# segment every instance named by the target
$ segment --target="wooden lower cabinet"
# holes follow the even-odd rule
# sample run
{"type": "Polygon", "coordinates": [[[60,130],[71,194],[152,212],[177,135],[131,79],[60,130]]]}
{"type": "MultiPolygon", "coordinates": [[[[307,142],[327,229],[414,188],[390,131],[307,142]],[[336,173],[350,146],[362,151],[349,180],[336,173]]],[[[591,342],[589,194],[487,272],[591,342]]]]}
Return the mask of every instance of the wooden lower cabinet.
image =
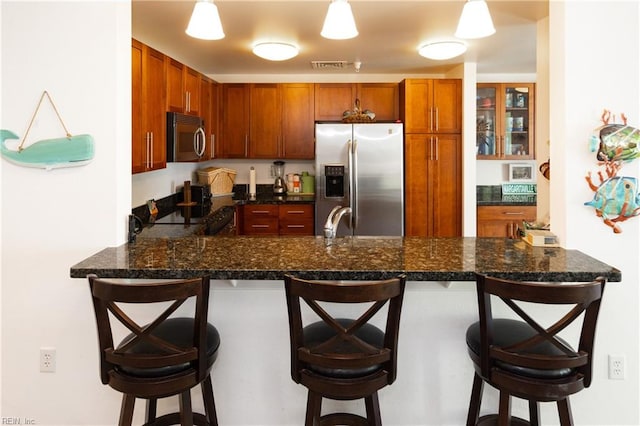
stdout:
{"type": "Polygon", "coordinates": [[[405,134],[405,232],[406,236],[456,237],[462,235],[462,163],[461,159],[462,155],[461,139],[460,135],[405,134]]]}
{"type": "Polygon", "coordinates": [[[537,210],[536,206],[477,206],[477,237],[486,237],[519,238],[519,231],[522,227],[522,221],[535,221],[537,214],[537,210]]]}
{"type": "Polygon", "coordinates": [[[310,204],[285,204],[279,206],[279,231],[280,235],[314,235],[314,229],[315,225],[314,216],[314,205],[310,204]]]}
{"type": "Polygon", "coordinates": [[[242,232],[246,235],[313,235],[314,231],[314,206],[311,204],[248,204],[243,207],[242,222],[242,232]]]}

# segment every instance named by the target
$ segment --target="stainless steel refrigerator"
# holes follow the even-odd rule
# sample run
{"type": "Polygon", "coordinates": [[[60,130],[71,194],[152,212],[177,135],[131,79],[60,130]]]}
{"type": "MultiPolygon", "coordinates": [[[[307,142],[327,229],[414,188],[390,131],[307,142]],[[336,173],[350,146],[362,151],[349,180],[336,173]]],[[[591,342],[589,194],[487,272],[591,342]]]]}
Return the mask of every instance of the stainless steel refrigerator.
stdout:
{"type": "Polygon", "coordinates": [[[324,235],[324,229],[328,216],[336,206],[351,207],[351,212],[343,216],[337,229],[337,236],[359,235],[364,236],[404,236],[404,216],[403,129],[402,123],[371,123],[363,124],[317,123],[315,128],[316,140],[316,160],[315,164],[316,182],[316,222],[315,231],[316,235],[324,235]]]}

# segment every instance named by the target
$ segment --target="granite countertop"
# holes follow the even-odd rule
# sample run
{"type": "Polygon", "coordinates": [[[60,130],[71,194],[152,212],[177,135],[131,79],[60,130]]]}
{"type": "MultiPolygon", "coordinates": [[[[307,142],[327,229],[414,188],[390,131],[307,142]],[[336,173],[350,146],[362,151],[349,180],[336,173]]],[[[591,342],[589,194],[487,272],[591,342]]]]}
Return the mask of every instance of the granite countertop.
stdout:
{"type": "Polygon", "coordinates": [[[323,237],[312,236],[298,237],[208,237],[192,236],[180,238],[157,238],[141,239],[134,243],[105,249],[71,267],[70,274],[72,278],[82,278],[91,273],[106,277],[123,278],[182,278],[209,275],[212,279],[269,280],[281,280],[285,272],[309,279],[363,280],[388,278],[403,273],[412,281],[473,281],[475,271],[506,278],[523,280],[568,282],[575,281],[589,281],[601,275],[612,281],[621,281],[621,271],[579,251],[560,248],[532,247],[522,241],[496,238],[346,237],[336,239],[328,246],[323,237]]]}

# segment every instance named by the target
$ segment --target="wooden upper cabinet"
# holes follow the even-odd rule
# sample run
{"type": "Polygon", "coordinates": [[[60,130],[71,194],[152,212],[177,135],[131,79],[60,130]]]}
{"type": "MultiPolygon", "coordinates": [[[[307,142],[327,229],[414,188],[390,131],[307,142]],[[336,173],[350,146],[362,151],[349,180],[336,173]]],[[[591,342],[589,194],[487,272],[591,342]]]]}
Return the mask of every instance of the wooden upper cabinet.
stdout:
{"type": "Polygon", "coordinates": [[[216,140],[218,129],[218,84],[214,81],[203,75],[200,76],[200,114],[204,121],[205,127],[205,152],[202,158],[203,161],[211,160],[216,157],[215,148],[216,140]]]}
{"type": "Polygon", "coordinates": [[[275,84],[250,84],[250,124],[248,154],[249,158],[277,158],[283,156],[280,148],[282,135],[281,130],[281,107],[279,85],[275,84]]]}
{"type": "Polygon", "coordinates": [[[314,85],[310,83],[292,83],[281,85],[282,117],[282,153],[284,158],[289,159],[315,159],[315,153],[314,99],[314,85]]]}
{"type": "Polygon", "coordinates": [[[171,58],[167,57],[166,64],[167,86],[166,85],[167,101],[167,110],[173,112],[178,112],[193,115],[199,115],[200,101],[200,73],[171,58]]]}
{"type": "Polygon", "coordinates": [[[401,118],[405,126],[405,133],[462,133],[462,81],[458,79],[407,79],[400,84],[400,100],[401,118]]]}
{"type": "Polygon", "coordinates": [[[132,173],[137,173],[159,169],[166,167],[166,131],[165,94],[165,70],[164,66],[165,56],[161,53],[132,38],[132,173]]]}
{"type": "Polygon", "coordinates": [[[536,151],[535,146],[535,83],[482,83],[477,85],[476,121],[476,134],[477,158],[485,160],[513,160],[534,159],[536,151]]]}
{"type": "Polygon", "coordinates": [[[344,111],[353,109],[356,96],[356,89],[355,85],[348,83],[316,83],[314,88],[315,92],[315,121],[338,121],[342,120],[344,111]]]}
{"type": "Polygon", "coordinates": [[[395,83],[316,83],[315,88],[315,121],[342,121],[344,111],[354,109],[355,100],[359,98],[361,109],[366,109],[376,113],[376,121],[394,121],[399,119],[399,85],[395,83]]]}
{"type": "Polygon", "coordinates": [[[357,83],[357,97],[360,101],[361,108],[369,110],[375,113],[377,121],[394,121],[400,119],[399,110],[399,85],[396,83],[357,83]]]}
{"type": "Polygon", "coordinates": [[[222,121],[222,126],[220,140],[217,144],[216,150],[221,158],[246,158],[248,154],[249,129],[250,117],[250,106],[249,85],[241,83],[230,83],[222,85],[222,99],[220,104],[222,121]]]}

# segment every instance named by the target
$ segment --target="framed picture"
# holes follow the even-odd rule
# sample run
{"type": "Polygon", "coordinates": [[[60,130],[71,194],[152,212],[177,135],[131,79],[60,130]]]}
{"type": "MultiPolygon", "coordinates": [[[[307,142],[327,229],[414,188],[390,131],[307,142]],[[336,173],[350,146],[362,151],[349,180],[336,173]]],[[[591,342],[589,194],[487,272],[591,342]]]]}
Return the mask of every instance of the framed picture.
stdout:
{"type": "Polygon", "coordinates": [[[533,164],[519,163],[509,163],[509,182],[530,182],[534,181],[535,177],[535,169],[533,164]]]}

